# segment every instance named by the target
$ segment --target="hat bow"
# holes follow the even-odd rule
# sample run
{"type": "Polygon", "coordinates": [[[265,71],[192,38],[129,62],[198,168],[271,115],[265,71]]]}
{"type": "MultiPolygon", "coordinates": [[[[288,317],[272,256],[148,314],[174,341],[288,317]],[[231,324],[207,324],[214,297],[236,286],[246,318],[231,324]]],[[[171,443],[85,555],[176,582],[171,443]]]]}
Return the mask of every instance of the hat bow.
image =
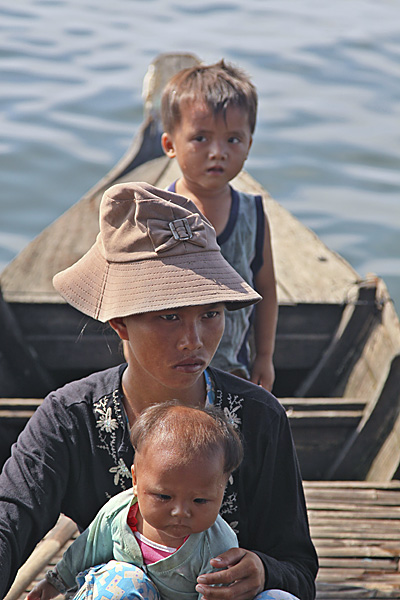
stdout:
{"type": "Polygon", "coordinates": [[[156,253],[161,253],[170,250],[182,242],[187,242],[202,247],[207,247],[207,238],[206,231],[202,218],[197,214],[191,214],[191,215],[168,222],[164,220],[152,219],[148,219],[148,232],[153,244],[156,253]]]}

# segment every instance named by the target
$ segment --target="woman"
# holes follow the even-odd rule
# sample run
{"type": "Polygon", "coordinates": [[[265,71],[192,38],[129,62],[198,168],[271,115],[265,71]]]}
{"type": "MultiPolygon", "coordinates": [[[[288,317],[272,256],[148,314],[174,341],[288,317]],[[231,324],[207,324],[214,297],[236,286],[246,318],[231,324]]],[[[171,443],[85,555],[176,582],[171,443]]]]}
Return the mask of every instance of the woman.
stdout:
{"type": "Polygon", "coordinates": [[[127,363],[69,384],[49,395],[34,415],[18,440],[0,478],[0,591],[3,597],[20,565],[47,531],[54,525],[61,510],[82,528],[86,527],[106,500],[131,485],[129,466],[133,459],[133,450],[129,441],[129,427],[143,409],[149,405],[175,399],[184,404],[203,407],[207,402],[221,407],[241,432],[244,440],[245,456],[242,465],[230,480],[220,512],[238,534],[240,548],[233,548],[213,561],[221,570],[201,576],[198,588],[206,600],[253,599],[259,592],[273,588],[284,590],[304,600],[313,599],[317,560],[309,534],[301,480],[288,422],[283,408],[270,393],[246,381],[208,367],[224,329],[223,307],[232,310],[260,300],[258,296],[220,255],[213,228],[188,199],[144,184],[127,183],[114,186],[105,193],[100,208],[100,232],[95,244],[77,263],[54,277],[54,286],[71,305],[94,318],[110,324],[124,342],[127,363]],[[228,587],[214,586],[219,583],[232,585],[228,587]]]}

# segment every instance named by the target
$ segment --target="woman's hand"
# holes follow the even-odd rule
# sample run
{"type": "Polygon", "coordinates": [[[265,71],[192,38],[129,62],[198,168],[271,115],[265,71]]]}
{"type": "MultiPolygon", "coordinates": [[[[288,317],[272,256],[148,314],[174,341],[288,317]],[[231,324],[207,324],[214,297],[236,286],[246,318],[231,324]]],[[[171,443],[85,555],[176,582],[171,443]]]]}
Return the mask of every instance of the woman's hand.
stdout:
{"type": "Polygon", "coordinates": [[[256,595],[264,590],[265,578],[265,573],[264,566],[259,556],[252,552],[241,548],[233,548],[215,558],[209,561],[214,568],[223,570],[201,575],[197,578],[198,584],[195,590],[203,595],[204,600],[253,600],[256,595]]]}

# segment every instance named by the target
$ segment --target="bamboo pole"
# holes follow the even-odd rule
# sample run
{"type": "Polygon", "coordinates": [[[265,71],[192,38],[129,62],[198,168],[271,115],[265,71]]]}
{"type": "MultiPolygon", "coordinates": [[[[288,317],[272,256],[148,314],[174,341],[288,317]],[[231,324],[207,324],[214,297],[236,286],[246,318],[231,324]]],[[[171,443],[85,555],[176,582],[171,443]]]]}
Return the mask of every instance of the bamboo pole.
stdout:
{"type": "Polygon", "coordinates": [[[22,565],[17,574],[13,584],[4,600],[17,600],[23,594],[30,584],[67,542],[77,531],[77,526],[72,520],[62,514],[57,523],[38,544],[26,562],[22,565]]]}

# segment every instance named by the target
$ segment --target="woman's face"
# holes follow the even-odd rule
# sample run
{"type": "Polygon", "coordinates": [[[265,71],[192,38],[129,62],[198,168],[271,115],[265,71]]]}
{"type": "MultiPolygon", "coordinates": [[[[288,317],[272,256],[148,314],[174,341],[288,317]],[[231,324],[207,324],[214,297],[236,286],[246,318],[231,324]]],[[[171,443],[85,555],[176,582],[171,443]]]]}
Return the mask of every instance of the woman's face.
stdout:
{"type": "Polygon", "coordinates": [[[128,360],[130,373],[136,382],[144,381],[148,386],[152,382],[170,389],[183,390],[191,387],[196,383],[210,362],[218,346],[224,330],[224,303],[206,305],[151,312],[118,319],[113,319],[110,323],[122,339],[126,340],[124,347],[128,360]]]}

